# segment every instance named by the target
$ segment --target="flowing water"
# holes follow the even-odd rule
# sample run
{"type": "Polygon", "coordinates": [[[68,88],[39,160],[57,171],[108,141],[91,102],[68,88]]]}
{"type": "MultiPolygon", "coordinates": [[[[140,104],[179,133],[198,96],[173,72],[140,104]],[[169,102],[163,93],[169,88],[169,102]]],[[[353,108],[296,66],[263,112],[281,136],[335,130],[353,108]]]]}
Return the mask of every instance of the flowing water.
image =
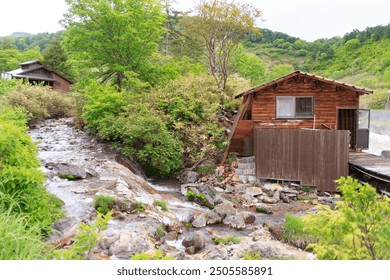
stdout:
{"type": "MultiPolygon", "coordinates": [[[[117,198],[134,202],[139,201],[150,206],[144,214],[136,215],[129,215],[123,220],[113,220],[109,222],[109,233],[128,229],[147,239],[146,233],[156,228],[156,224],[160,223],[171,226],[181,222],[191,220],[201,214],[207,215],[210,210],[195,203],[186,201],[185,197],[181,194],[180,185],[176,180],[168,180],[149,181],[135,174],[117,161],[117,153],[108,146],[99,142],[85,132],[73,127],[72,119],[47,120],[39,124],[29,132],[32,138],[37,144],[42,165],[41,169],[45,174],[47,179],[45,185],[48,191],[63,200],[66,216],[53,226],[58,231],[51,236],[52,241],[60,240],[72,235],[82,221],[93,221],[96,212],[93,205],[96,195],[109,195],[117,198]],[[69,180],[61,177],[58,170],[64,167],[71,167],[78,172],[84,174],[83,179],[77,180],[69,180]],[[167,201],[168,211],[163,212],[151,206],[156,199],[167,201]]],[[[210,248],[212,234],[225,235],[232,234],[238,236],[247,236],[252,230],[247,229],[239,231],[221,225],[205,226],[200,230],[205,233],[210,248]]],[[[179,236],[174,241],[166,241],[165,245],[175,250],[183,252],[185,248],[181,245],[185,234],[179,229],[179,236]]],[[[185,233],[200,229],[184,228],[185,233]]]]}

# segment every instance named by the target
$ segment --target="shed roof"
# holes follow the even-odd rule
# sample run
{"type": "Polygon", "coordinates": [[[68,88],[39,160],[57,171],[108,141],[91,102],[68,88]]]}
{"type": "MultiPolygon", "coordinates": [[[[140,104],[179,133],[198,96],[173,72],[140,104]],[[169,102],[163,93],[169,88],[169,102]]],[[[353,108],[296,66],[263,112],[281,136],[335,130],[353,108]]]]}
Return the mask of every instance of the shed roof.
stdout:
{"type": "Polygon", "coordinates": [[[236,98],[236,99],[241,97],[244,96],[254,93],[272,86],[294,77],[304,76],[327,83],[342,87],[347,89],[356,91],[357,92],[362,95],[365,94],[371,94],[374,92],[371,90],[367,89],[358,87],[344,83],[329,79],[319,76],[305,72],[300,71],[298,70],[274,80],[269,82],[253,88],[243,92],[234,97],[236,98]]]}

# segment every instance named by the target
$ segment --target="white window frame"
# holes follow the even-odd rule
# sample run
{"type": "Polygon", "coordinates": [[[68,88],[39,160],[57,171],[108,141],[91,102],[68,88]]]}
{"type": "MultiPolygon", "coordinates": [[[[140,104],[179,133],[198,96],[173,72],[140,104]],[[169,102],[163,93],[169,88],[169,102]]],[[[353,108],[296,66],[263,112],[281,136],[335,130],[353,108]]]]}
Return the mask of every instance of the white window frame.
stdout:
{"type": "Polygon", "coordinates": [[[275,114],[277,119],[304,119],[313,118],[314,116],[314,111],[315,101],[313,96],[277,96],[276,99],[276,107],[275,114]],[[297,116],[296,107],[296,99],[298,98],[311,98],[312,100],[312,114],[309,116],[297,116]],[[280,111],[281,102],[284,102],[282,101],[289,102],[290,102],[289,106],[292,106],[288,109],[290,110],[285,110],[285,113],[281,112],[280,111]]]}

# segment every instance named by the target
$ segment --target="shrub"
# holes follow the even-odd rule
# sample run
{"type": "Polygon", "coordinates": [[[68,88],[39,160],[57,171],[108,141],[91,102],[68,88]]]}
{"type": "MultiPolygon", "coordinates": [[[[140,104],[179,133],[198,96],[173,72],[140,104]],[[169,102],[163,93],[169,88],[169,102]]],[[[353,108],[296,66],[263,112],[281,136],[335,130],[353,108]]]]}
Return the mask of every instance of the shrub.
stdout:
{"type": "Polygon", "coordinates": [[[288,214],[285,217],[285,224],[283,230],[282,240],[283,240],[299,248],[304,249],[305,249],[307,245],[312,243],[316,241],[316,239],[306,231],[305,230],[305,222],[299,217],[288,214]]]}
{"type": "Polygon", "coordinates": [[[319,259],[390,259],[390,207],[388,198],[377,194],[375,189],[367,184],[361,184],[355,179],[349,177],[347,178],[341,178],[337,181],[342,194],[343,200],[337,203],[335,212],[328,207],[323,206],[317,214],[310,214],[302,218],[305,220],[305,230],[318,238],[318,242],[309,246],[317,255],[319,259]]]}
{"type": "Polygon", "coordinates": [[[214,174],[215,171],[213,166],[210,166],[202,165],[197,167],[197,172],[201,175],[209,175],[214,174]]]}
{"type": "Polygon", "coordinates": [[[112,206],[112,204],[115,200],[115,198],[110,196],[101,195],[97,195],[94,202],[94,208],[100,213],[104,215],[105,215],[108,213],[112,206]]]}
{"type": "Polygon", "coordinates": [[[133,211],[137,213],[145,211],[146,207],[144,203],[143,205],[143,203],[139,201],[135,201],[134,205],[135,207],[133,211]]]}
{"type": "Polygon", "coordinates": [[[23,110],[14,110],[2,107],[0,110],[0,195],[2,198],[0,205],[3,211],[9,211],[14,214],[22,214],[26,219],[29,226],[37,225],[40,229],[40,233],[46,235],[50,233],[51,229],[51,224],[62,216],[61,205],[61,201],[54,196],[46,192],[43,183],[45,179],[43,173],[38,169],[40,165],[36,155],[37,150],[28,134],[26,134],[27,128],[25,115],[23,110]]]}
{"type": "Polygon", "coordinates": [[[7,95],[3,97],[5,104],[17,108],[22,108],[29,113],[29,122],[35,122],[47,118],[62,117],[70,115],[70,113],[73,107],[73,103],[72,99],[65,95],[51,90],[47,87],[33,86],[31,85],[17,84],[16,88],[11,91],[7,95]]]}

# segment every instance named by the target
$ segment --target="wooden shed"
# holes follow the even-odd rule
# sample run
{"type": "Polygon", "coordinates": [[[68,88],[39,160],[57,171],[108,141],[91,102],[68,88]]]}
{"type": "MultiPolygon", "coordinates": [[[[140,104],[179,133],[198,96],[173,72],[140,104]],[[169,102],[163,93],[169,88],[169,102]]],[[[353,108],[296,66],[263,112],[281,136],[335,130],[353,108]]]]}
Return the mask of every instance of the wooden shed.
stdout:
{"type": "Polygon", "coordinates": [[[364,94],[371,94],[372,91],[300,71],[296,71],[287,75],[239,94],[235,98],[243,98],[242,104],[236,117],[229,138],[230,142],[224,158],[230,153],[234,153],[239,156],[256,156],[256,177],[263,178],[298,181],[306,185],[314,186],[324,191],[335,191],[335,185],[333,181],[341,176],[348,176],[348,149],[368,145],[368,125],[359,129],[359,97],[364,94]]]}

